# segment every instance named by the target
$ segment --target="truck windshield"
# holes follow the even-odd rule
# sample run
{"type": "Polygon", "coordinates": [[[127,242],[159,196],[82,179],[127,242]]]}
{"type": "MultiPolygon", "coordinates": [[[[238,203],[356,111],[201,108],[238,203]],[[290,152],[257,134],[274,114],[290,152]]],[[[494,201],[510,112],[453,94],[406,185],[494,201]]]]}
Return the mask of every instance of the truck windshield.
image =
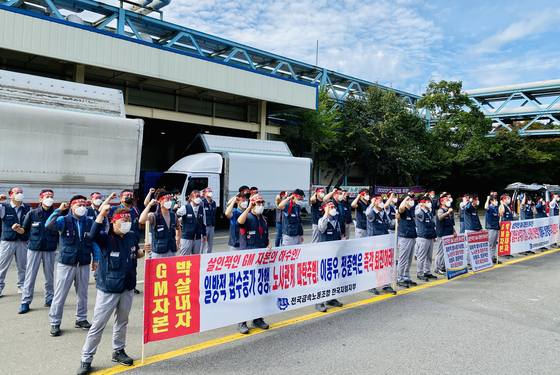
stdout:
{"type": "Polygon", "coordinates": [[[188,183],[186,191],[186,197],[190,196],[190,193],[194,190],[202,191],[206,188],[208,187],[208,178],[206,177],[190,177],[188,183]]]}
{"type": "Polygon", "coordinates": [[[173,191],[175,188],[182,192],[185,181],[187,176],[186,174],[168,173],[164,173],[158,182],[157,186],[163,188],[168,191],[173,191]]]}

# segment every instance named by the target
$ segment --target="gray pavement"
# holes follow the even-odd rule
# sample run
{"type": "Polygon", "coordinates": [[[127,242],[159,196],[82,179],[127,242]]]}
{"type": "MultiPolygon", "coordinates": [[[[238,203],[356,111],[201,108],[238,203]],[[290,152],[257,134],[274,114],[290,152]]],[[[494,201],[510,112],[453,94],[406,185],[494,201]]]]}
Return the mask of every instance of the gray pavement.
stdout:
{"type": "MultiPolygon", "coordinates": [[[[360,307],[242,339],[234,342],[135,370],[147,372],[166,372],[168,362],[187,369],[189,373],[233,373],[263,369],[256,359],[263,353],[267,373],[281,372],[291,373],[299,360],[300,365],[313,364],[302,371],[310,373],[344,371],[352,368],[361,372],[369,366],[374,370],[384,363],[391,369],[402,369],[402,357],[429,364],[438,357],[441,349],[448,358],[452,349],[466,360],[473,361],[479,352],[469,353],[463,349],[487,347],[495,351],[494,339],[509,349],[498,358],[523,357],[522,353],[510,354],[515,342],[531,354],[529,360],[538,359],[553,349],[558,350],[560,316],[554,315],[559,310],[550,297],[558,295],[555,289],[557,277],[555,272],[560,264],[560,252],[474,276],[360,307]],[[504,328],[490,335],[483,331],[476,333],[485,341],[480,344],[468,338],[472,336],[461,323],[475,321],[483,316],[485,325],[504,328]],[[232,351],[231,366],[218,358],[232,351]],[[458,322],[454,323],[448,319],[456,314],[458,322]],[[337,363],[341,356],[352,357],[337,363]],[[557,334],[551,339],[550,332],[557,334]],[[420,328],[413,327],[415,321],[420,328]]],[[[87,332],[74,328],[76,297],[73,289],[69,294],[61,327],[63,335],[55,338],[49,336],[48,308],[44,307],[43,286],[44,278],[40,270],[30,313],[23,315],[16,314],[22,300],[16,289],[16,269],[14,261],[7,275],[4,295],[0,300],[0,374],[40,373],[59,374],[73,374],[79,365],[81,349],[87,332]]],[[[145,349],[149,357],[238,333],[235,325],[185,337],[148,344],[145,349]]],[[[137,360],[141,357],[142,313],[142,294],[134,298],[127,338],[127,353],[137,360]]],[[[95,370],[107,369],[115,365],[111,360],[111,318],[93,363],[95,370]]],[[[311,306],[265,318],[268,323],[276,323],[316,312],[311,306]]],[[[215,251],[227,251],[227,229],[216,232],[215,251]]],[[[89,284],[88,320],[91,322],[95,300],[95,285],[92,277],[89,284]]],[[[364,292],[340,299],[345,304],[372,298],[372,293],[364,292]]],[[[305,223],[305,243],[311,239],[310,222],[305,223]]],[[[139,262],[138,280],[143,280],[143,262],[139,262]]],[[[558,364],[550,357],[540,366],[558,364]]],[[[410,272],[415,280],[415,262],[410,272]]],[[[271,227],[271,242],[276,228],[271,227]]],[[[137,287],[143,292],[143,284],[137,287]]]]}

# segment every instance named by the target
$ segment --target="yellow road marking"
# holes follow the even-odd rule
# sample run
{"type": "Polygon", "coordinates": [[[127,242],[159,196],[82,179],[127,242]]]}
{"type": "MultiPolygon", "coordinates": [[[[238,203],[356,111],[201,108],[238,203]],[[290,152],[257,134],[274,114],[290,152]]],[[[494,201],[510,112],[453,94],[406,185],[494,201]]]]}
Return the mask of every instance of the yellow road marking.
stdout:
{"type": "MultiPolygon", "coordinates": [[[[111,375],[127,371],[150,364],[173,358],[226,343],[238,340],[247,337],[309,320],[330,314],[364,305],[405,294],[424,289],[474,275],[475,274],[471,272],[455,278],[451,280],[443,279],[427,283],[403,290],[399,291],[397,295],[387,294],[347,304],[339,308],[331,307],[324,313],[318,312],[272,324],[267,331],[256,328],[251,329],[249,334],[243,335],[239,333],[212,340],[147,358],[143,365],[140,360],[134,361],[133,366],[117,366],[91,373],[91,375],[111,375]]],[[[494,265],[494,267],[477,272],[477,274],[538,257],[560,251],[560,248],[551,250],[525,257],[512,260],[505,263],[494,265]]]]}

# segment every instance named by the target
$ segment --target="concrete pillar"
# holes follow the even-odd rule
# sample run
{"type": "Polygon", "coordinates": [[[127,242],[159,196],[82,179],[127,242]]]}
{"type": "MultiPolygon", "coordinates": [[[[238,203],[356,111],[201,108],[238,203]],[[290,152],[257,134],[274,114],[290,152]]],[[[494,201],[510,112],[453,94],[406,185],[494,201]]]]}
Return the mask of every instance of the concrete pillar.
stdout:
{"type": "Polygon", "coordinates": [[[259,135],[260,133],[259,139],[266,140],[266,127],[267,115],[266,106],[267,102],[265,101],[260,101],[259,103],[258,112],[259,116],[260,130],[259,135]]]}
{"type": "Polygon", "coordinates": [[[75,64],[74,66],[74,70],[73,74],[74,82],[81,83],[85,83],[85,65],[81,64],[75,64]]]}

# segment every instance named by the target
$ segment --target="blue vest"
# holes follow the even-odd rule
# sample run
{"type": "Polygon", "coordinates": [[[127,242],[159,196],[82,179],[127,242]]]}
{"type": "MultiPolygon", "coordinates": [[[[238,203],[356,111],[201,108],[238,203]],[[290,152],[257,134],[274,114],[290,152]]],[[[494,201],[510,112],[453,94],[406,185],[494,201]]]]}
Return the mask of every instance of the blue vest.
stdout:
{"type": "Polygon", "coordinates": [[[546,212],[546,204],[542,203],[538,203],[536,207],[537,215],[536,213],[536,218],[541,218],[548,217],[547,213],[546,212]]]}
{"type": "MultiPolygon", "coordinates": [[[[139,210],[135,207],[131,206],[130,212],[131,218],[131,227],[130,232],[133,232],[136,236],[136,240],[140,243],[139,224],[139,220],[140,214],[139,210]]],[[[122,203],[118,206],[115,206],[111,207],[109,214],[109,218],[112,219],[115,210],[119,208],[125,208],[122,203]]]]}
{"type": "Polygon", "coordinates": [[[465,230],[480,231],[482,228],[482,224],[481,226],[480,220],[477,213],[477,209],[473,206],[471,202],[469,202],[465,207],[465,213],[464,226],[465,230]]]}
{"type": "Polygon", "coordinates": [[[423,221],[418,218],[418,229],[417,236],[422,238],[431,239],[436,238],[435,223],[434,225],[433,217],[431,211],[425,212],[424,210],[420,209],[424,215],[423,221]]]}
{"type": "MultiPolygon", "coordinates": [[[[436,220],[436,225],[437,237],[441,237],[451,235],[453,234],[454,226],[455,225],[454,218],[454,214],[446,216],[441,222],[438,217],[436,220]]],[[[441,207],[440,209],[442,209],[444,213],[448,212],[449,208],[445,207],[441,207]]]]}
{"type": "Polygon", "coordinates": [[[342,200],[344,201],[341,201],[340,205],[343,209],[343,214],[346,225],[352,223],[352,220],[351,203],[347,201],[342,200]]]}
{"type": "Polygon", "coordinates": [[[164,254],[170,251],[173,252],[177,252],[177,248],[175,234],[176,233],[174,223],[176,224],[175,213],[169,210],[170,222],[170,228],[168,228],[163,215],[159,212],[154,212],[155,220],[155,228],[150,225],[150,230],[152,238],[152,252],[159,254],[164,254]]]}
{"type": "Polygon", "coordinates": [[[514,220],[512,212],[509,206],[508,205],[504,205],[505,208],[504,213],[502,217],[502,221],[512,221],[514,220]]]}
{"type": "Polygon", "coordinates": [[[389,222],[389,229],[394,231],[395,230],[396,216],[396,207],[391,204],[390,203],[388,216],[389,222]]]}
{"type": "Polygon", "coordinates": [[[92,240],[89,234],[93,225],[93,221],[87,217],[83,217],[81,223],[81,235],[78,235],[78,231],[71,212],[70,211],[66,217],[65,215],[65,229],[60,235],[60,249],[58,258],[58,262],[62,264],[71,265],[77,264],[81,266],[90,264],[91,262],[93,250],[92,240]]]}
{"type": "Polygon", "coordinates": [[[378,213],[376,213],[374,209],[373,212],[374,216],[373,221],[367,220],[367,236],[374,236],[388,234],[389,220],[384,210],[378,213]]]}
{"type": "Polygon", "coordinates": [[[234,247],[240,247],[240,229],[237,220],[241,213],[237,210],[239,209],[234,209],[232,212],[232,217],[230,220],[230,230],[229,234],[228,245],[234,247]]]}
{"type": "Polygon", "coordinates": [[[204,197],[202,200],[202,206],[204,207],[206,218],[206,225],[209,226],[215,226],[216,224],[216,217],[217,205],[215,201],[213,200],[210,204],[204,197]]]}
{"type": "Polygon", "coordinates": [[[312,216],[312,224],[313,224],[317,225],[319,220],[321,216],[321,213],[323,201],[321,201],[317,198],[315,202],[311,204],[312,216]]]}
{"type": "Polygon", "coordinates": [[[49,218],[53,211],[52,209],[45,211],[41,205],[38,208],[30,211],[29,216],[30,225],[29,232],[29,249],[36,251],[56,251],[58,240],[58,231],[49,229],[46,229],[45,224],[48,218],[49,218]]]}
{"type": "Polygon", "coordinates": [[[527,204],[526,205],[520,208],[520,220],[526,220],[533,219],[533,213],[532,206],[531,206],[527,204]]]}
{"type": "Polygon", "coordinates": [[[137,261],[136,257],[137,251],[137,242],[134,234],[130,232],[121,237],[111,232],[107,237],[107,242],[105,247],[100,249],[100,253],[97,280],[97,289],[107,293],[121,293],[127,290],[133,290],[136,285],[136,275],[137,261]]]}
{"type": "Polygon", "coordinates": [[[185,205],[186,210],[186,214],[182,218],[182,230],[181,239],[188,239],[192,240],[201,238],[203,234],[204,217],[204,207],[201,205],[198,206],[198,210],[195,218],[194,210],[190,203],[185,205]]]}
{"type": "MultiPolygon", "coordinates": [[[[88,206],[86,215],[94,221],[96,220],[98,215],[99,215],[99,211],[92,206],[88,206]]],[[[108,226],[108,218],[106,215],[103,220],[103,224],[102,224],[105,230],[108,226]]]]}
{"type": "Polygon", "coordinates": [[[414,218],[413,208],[406,207],[404,213],[400,214],[400,219],[398,225],[398,236],[405,238],[417,238],[416,224],[414,218]]]}
{"type": "Polygon", "coordinates": [[[364,203],[360,200],[359,202],[358,200],[358,207],[361,209],[356,208],[356,228],[362,229],[365,230],[367,229],[367,218],[365,213],[367,209],[368,205],[364,203]]]}
{"type": "Polygon", "coordinates": [[[301,222],[301,209],[297,204],[293,203],[291,210],[289,209],[291,202],[288,202],[284,210],[283,220],[282,225],[283,234],[291,237],[303,235],[303,230],[301,222]]]}
{"type": "Polygon", "coordinates": [[[319,242],[323,242],[340,240],[341,238],[341,231],[339,222],[335,219],[335,223],[334,227],[329,219],[327,226],[327,227],[324,233],[319,231],[319,242]]]}
{"type": "Polygon", "coordinates": [[[249,212],[246,218],[245,227],[243,231],[244,238],[245,236],[246,249],[258,249],[265,248],[269,245],[268,232],[268,227],[267,222],[263,215],[261,215],[258,217],[251,212],[249,212]]]}
{"type": "Polygon", "coordinates": [[[499,218],[499,214],[498,207],[496,207],[489,205],[488,209],[486,212],[486,216],[485,229],[499,230],[500,229],[499,218]]]}
{"type": "Polygon", "coordinates": [[[550,216],[559,216],[560,212],[560,208],[559,204],[560,202],[556,202],[555,208],[551,209],[550,216]]]}
{"type": "Polygon", "coordinates": [[[465,212],[464,208],[459,208],[459,218],[460,222],[464,222],[465,212]]]}
{"type": "Polygon", "coordinates": [[[345,226],[341,223],[345,223],[345,217],[343,200],[339,203],[334,200],[333,198],[332,202],[333,202],[336,209],[337,209],[337,213],[336,218],[341,228],[341,232],[344,237],[345,234],[345,226]]]}
{"type": "Polygon", "coordinates": [[[21,210],[21,215],[19,219],[16,213],[16,209],[12,208],[10,203],[6,203],[8,204],[4,204],[5,214],[1,221],[2,221],[2,229],[1,240],[6,241],[27,241],[29,238],[29,233],[20,234],[13,230],[12,227],[15,224],[19,224],[23,227],[24,220],[26,215],[32,208],[28,204],[22,203],[19,209],[21,210]]]}

